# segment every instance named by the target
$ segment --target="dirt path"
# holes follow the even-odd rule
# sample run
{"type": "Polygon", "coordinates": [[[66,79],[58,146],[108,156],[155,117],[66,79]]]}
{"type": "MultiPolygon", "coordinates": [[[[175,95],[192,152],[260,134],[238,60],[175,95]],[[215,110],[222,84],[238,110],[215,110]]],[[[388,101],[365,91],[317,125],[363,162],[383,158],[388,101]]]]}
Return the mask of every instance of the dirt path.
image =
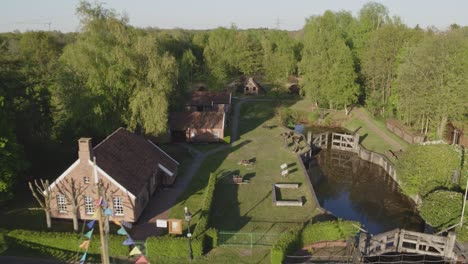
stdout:
{"type": "Polygon", "coordinates": [[[361,108],[357,108],[352,111],[353,116],[354,115],[365,123],[374,133],[378,135],[383,139],[389,144],[392,146],[393,150],[405,150],[406,148],[392,138],[387,135],[382,129],[378,127],[372,122],[367,114],[361,108]]]}

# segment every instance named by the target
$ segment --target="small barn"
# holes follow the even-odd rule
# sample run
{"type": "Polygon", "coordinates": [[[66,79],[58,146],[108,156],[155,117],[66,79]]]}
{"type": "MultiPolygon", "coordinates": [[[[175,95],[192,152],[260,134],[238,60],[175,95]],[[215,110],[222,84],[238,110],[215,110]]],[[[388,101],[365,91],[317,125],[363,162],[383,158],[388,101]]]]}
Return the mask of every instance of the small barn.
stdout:
{"type": "Polygon", "coordinates": [[[225,118],[226,114],[223,112],[216,112],[212,111],[210,112],[175,112],[170,115],[170,122],[171,140],[175,142],[184,142],[203,143],[220,142],[224,140],[225,118]]]}
{"type": "Polygon", "coordinates": [[[263,87],[258,83],[251,77],[249,77],[244,86],[244,94],[247,95],[255,95],[264,94],[266,93],[263,87]]]}

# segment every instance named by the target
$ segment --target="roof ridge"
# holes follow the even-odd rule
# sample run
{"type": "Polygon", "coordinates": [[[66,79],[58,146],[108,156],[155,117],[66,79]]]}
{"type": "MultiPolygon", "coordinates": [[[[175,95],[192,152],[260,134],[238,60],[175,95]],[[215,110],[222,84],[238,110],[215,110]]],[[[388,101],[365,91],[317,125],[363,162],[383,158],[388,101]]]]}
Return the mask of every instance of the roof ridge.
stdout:
{"type": "Polygon", "coordinates": [[[98,147],[110,138],[119,131],[123,129],[123,130],[127,130],[123,127],[120,127],[117,129],[109,135],[107,137],[94,147],[93,146],[93,150],[97,149],[98,147]]]}

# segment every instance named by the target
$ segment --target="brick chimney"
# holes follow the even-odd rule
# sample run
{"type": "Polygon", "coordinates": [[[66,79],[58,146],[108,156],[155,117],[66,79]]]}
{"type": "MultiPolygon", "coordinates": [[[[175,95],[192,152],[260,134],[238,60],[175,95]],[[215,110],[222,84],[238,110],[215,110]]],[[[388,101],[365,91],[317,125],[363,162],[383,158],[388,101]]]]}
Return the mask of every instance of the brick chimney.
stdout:
{"type": "Polygon", "coordinates": [[[78,141],[79,148],[78,155],[80,162],[85,162],[87,163],[90,159],[92,162],[93,156],[92,139],[90,138],[80,138],[78,141]]]}

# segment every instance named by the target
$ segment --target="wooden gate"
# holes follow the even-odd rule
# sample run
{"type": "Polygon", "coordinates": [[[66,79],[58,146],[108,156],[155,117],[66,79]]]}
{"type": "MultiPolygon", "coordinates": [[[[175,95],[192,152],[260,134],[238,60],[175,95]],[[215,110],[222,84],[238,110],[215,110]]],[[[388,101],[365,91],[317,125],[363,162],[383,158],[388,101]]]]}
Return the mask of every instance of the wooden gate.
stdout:
{"type": "Polygon", "coordinates": [[[339,133],[332,133],[331,140],[331,149],[335,149],[339,150],[356,152],[358,144],[359,144],[359,135],[351,135],[339,133]]]}
{"type": "Polygon", "coordinates": [[[440,257],[448,259],[455,259],[454,248],[456,235],[452,232],[446,237],[435,235],[427,234],[399,229],[390,231],[373,236],[370,236],[365,233],[361,234],[359,242],[359,250],[366,256],[376,256],[391,252],[406,253],[411,253],[423,255],[427,255],[440,257]]]}
{"type": "Polygon", "coordinates": [[[326,133],[323,133],[315,135],[312,136],[312,145],[322,148],[327,148],[328,146],[328,144],[329,132],[324,132],[326,133]]]}

